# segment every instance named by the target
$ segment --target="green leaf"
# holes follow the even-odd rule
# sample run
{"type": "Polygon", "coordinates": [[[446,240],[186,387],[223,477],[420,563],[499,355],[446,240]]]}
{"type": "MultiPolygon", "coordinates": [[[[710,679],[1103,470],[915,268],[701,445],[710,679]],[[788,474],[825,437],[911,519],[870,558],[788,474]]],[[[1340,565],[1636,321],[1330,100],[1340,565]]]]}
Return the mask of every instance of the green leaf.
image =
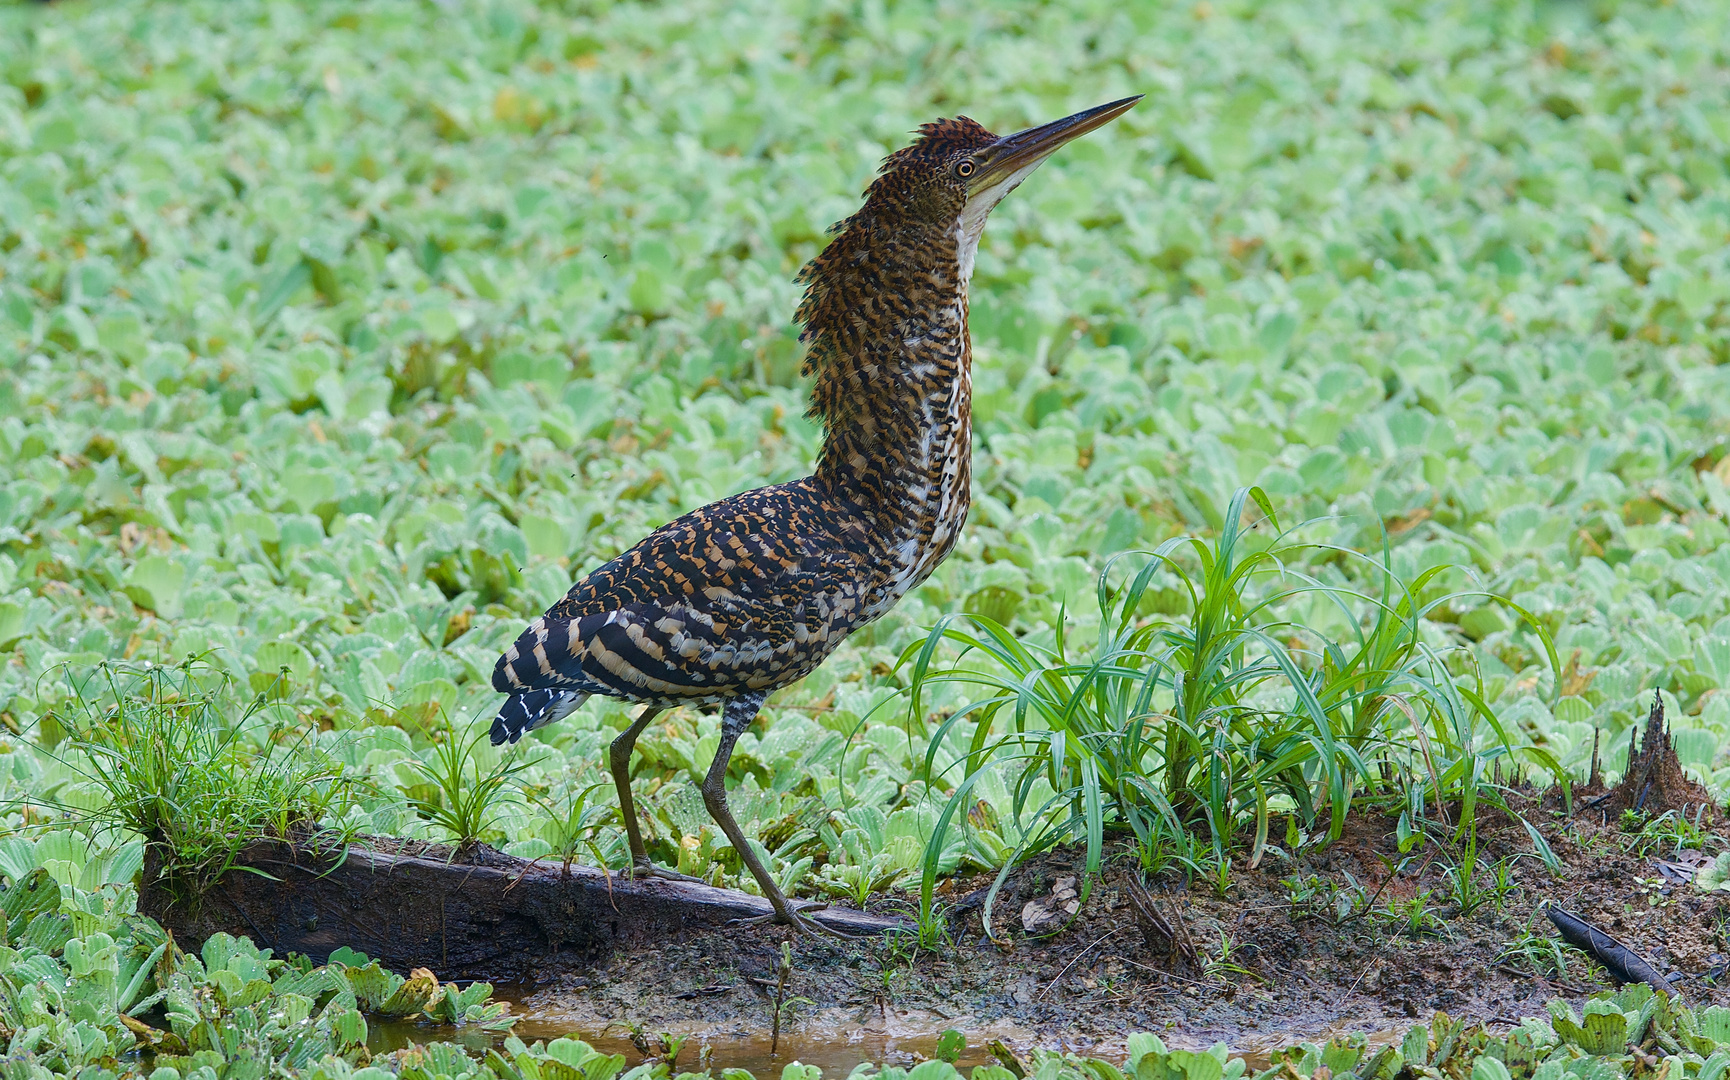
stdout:
{"type": "Polygon", "coordinates": [[[1513,1080],[1506,1065],[1502,1062],[1486,1054],[1477,1058],[1472,1069],[1471,1080],[1513,1080]]]}
{"type": "MultiPolygon", "coordinates": [[[[390,996],[376,1006],[377,1015],[388,1017],[406,1017],[418,1015],[425,1009],[439,991],[439,985],[430,972],[421,969],[415,972],[392,992],[390,996]]],[[[458,1010],[451,1019],[460,1019],[461,1014],[458,1010]]]]}
{"type": "Polygon", "coordinates": [[[162,555],[147,555],[138,559],[126,573],[124,591],[133,602],[165,619],[172,619],[180,616],[182,591],[186,578],[186,569],[180,564],[162,555]]]}
{"type": "Polygon", "coordinates": [[[1176,1050],[1169,1053],[1168,1057],[1169,1067],[1182,1074],[1185,1080],[1222,1080],[1223,1066],[1219,1059],[1210,1053],[1176,1050]]]}
{"type": "Polygon", "coordinates": [[[253,310],[252,322],[255,328],[262,329],[267,326],[298,292],[310,284],[312,273],[311,265],[304,259],[299,259],[261,283],[259,298],[253,310]]]}
{"type": "Polygon", "coordinates": [[[26,623],[26,610],[23,605],[9,601],[0,601],[0,649],[10,650],[25,633],[26,623]]]}
{"type": "Polygon", "coordinates": [[[136,314],[125,312],[105,316],[96,324],[97,338],[100,345],[128,365],[135,365],[144,359],[147,346],[146,332],[143,322],[136,314]]]}
{"type": "Polygon", "coordinates": [[[331,1023],[332,1034],[339,1047],[353,1047],[364,1046],[368,1038],[368,1025],[362,1013],[356,1009],[339,1010],[332,1016],[331,1023]]]}
{"type": "Polygon", "coordinates": [[[947,1029],[938,1036],[936,1051],[936,1056],[940,1060],[953,1064],[965,1053],[967,1044],[965,1036],[960,1032],[954,1029],[947,1029]]]}
{"type": "Polygon", "coordinates": [[[629,299],[633,309],[644,314],[654,314],[664,311],[667,303],[667,289],[662,275],[652,268],[642,267],[635,272],[629,291],[629,299]]]}
{"type": "Polygon", "coordinates": [[[438,344],[445,344],[454,339],[459,332],[459,324],[455,314],[448,306],[432,306],[420,310],[418,317],[420,325],[428,339],[438,344]]]}
{"type": "Polygon", "coordinates": [[[298,684],[307,684],[317,669],[316,661],[305,647],[293,641],[274,640],[260,643],[253,655],[260,673],[273,675],[287,668],[291,679],[298,684]]]}

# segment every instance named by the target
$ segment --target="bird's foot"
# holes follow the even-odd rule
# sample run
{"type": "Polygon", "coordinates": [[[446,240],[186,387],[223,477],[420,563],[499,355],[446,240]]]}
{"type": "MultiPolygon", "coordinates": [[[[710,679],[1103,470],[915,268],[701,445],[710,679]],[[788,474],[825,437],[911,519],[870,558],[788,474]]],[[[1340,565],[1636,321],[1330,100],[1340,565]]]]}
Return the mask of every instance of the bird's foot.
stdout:
{"type": "Polygon", "coordinates": [[[704,879],[684,874],[655,864],[646,858],[635,862],[627,874],[631,879],[646,878],[658,878],[664,880],[706,884],[704,879]]]}
{"type": "Polygon", "coordinates": [[[780,924],[789,926],[795,933],[806,936],[817,936],[824,935],[849,940],[856,940],[858,935],[850,934],[807,917],[805,913],[821,910],[829,906],[827,902],[819,901],[805,904],[796,907],[789,903],[785,907],[768,914],[731,920],[730,925],[745,925],[780,924]]]}

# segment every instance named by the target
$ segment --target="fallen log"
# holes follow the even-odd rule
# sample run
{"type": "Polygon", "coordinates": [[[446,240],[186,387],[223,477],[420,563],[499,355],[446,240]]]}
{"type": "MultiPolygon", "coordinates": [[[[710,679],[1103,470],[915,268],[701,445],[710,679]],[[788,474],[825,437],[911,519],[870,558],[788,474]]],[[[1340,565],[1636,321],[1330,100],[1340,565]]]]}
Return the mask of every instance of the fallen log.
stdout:
{"type": "MultiPolygon", "coordinates": [[[[381,838],[366,838],[336,851],[272,840],[254,843],[243,851],[236,865],[195,901],[176,901],[160,876],[161,867],[148,858],[140,907],[191,946],[220,931],[247,937],[279,953],[300,952],[321,963],[338,947],[349,946],[399,970],[428,966],[444,978],[471,976],[497,979],[520,974],[556,955],[598,966],[616,950],[659,944],[681,933],[711,929],[771,913],[767,899],[697,883],[627,878],[593,868],[524,861],[479,844],[460,853],[443,846],[381,838]]],[[[810,916],[843,934],[864,935],[910,928],[905,920],[842,908],[823,908],[810,916]]]]}

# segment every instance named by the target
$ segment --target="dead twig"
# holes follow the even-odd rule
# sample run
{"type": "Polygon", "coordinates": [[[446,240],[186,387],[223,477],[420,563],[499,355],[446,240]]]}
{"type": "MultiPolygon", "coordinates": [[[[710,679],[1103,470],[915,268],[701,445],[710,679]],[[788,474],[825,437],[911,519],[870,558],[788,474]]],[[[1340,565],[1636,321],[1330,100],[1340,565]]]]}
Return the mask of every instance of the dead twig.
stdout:
{"type": "Polygon", "coordinates": [[[1123,929],[1121,925],[1107,932],[1077,954],[1041,992],[1039,996],[1041,1000],[1050,993],[1052,988],[1060,982],[1071,968],[1085,956],[1095,948],[1123,929]]]}
{"type": "Polygon", "coordinates": [[[773,1010],[772,1023],[771,1057],[777,1054],[779,1033],[781,1024],[785,987],[791,972],[791,952],[790,943],[783,941],[781,948],[781,953],[775,989],[775,1002],[773,1010]]]}
{"type": "Polygon", "coordinates": [[[1174,908],[1169,919],[1157,900],[1138,882],[1131,878],[1126,889],[1141,933],[1150,951],[1166,953],[1180,969],[1200,971],[1202,967],[1198,952],[1179,913],[1174,908]]]}
{"type": "Polygon", "coordinates": [[[1131,967],[1159,976],[1162,981],[1182,983],[1199,987],[1213,985],[1207,981],[1184,977],[1167,970],[1140,963],[1120,954],[1111,954],[1101,959],[1114,959],[1122,962],[1131,967]]]}
{"type": "Polygon", "coordinates": [[[1602,988],[1578,985],[1562,979],[1552,980],[1540,973],[1524,971],[1506,963],[1497,963],[1494,969],[1524,981],[1537,983],[1541,989],[1552,989],[1571,994],[1589,994],[1602,988]]]}
{"type": "Polygon", "coordinates": [[[1349,999],[1355,993],[1358,987],[1369,972],[1379,967],[1379,961],[1373,961],[1364,967],[1345,994],[1345,998],[1349,999]]]}
{"type": "MultiPolygon", "coordinates": [[[[525,862],[522,868],[510,879],[505,887],[504,891],[507,895],[520,883],[529,870],[539,865],[544,857],[540,856],[525,862]]],[[[565,871],[568,877],[568,864],[565,871]]]]}

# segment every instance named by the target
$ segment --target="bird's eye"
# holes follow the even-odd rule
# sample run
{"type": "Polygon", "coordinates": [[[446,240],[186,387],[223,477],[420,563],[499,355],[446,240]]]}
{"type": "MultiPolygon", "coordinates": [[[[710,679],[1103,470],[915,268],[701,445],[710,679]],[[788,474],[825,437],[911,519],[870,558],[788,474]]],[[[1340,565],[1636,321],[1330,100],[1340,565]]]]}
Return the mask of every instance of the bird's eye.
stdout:
{"type": "Polygon", "coordinates": [[[974,174],[976,167],[974,162],[970,159],[964,159],[956,165],[956,174],[964,179],[974,174]]]}

